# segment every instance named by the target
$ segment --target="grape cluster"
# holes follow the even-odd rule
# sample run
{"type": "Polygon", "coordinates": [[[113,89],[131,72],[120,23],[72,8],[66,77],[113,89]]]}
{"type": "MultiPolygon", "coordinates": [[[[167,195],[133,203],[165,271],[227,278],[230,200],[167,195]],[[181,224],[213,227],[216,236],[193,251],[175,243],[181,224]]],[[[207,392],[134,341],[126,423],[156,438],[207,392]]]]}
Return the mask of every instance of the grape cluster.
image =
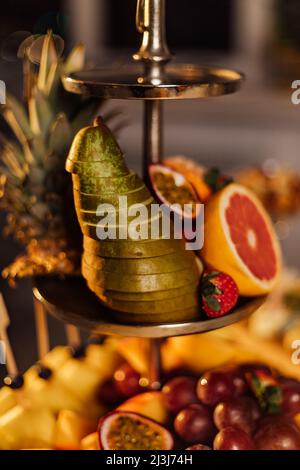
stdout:
{"type": "Polygon", "coordinates": [[[268,414],[249,385],[249,374],[259,371],[270,376],[273,381],[274,373],[264,366],[253,364],[239,366],[230,366],[207,372],[199,379],[184,376],[176,377],[167,382],[162,391],[164,397],[165,405],[173,417],[172,422],[174,432],[178,438],[178,447],[184,447],[191,450],[300,450],[300,430],[297,426],[294,418],[300,411],[300,382],[276,376],[276,381],[280,388],[280,408],[273,414],[268,414]]]}

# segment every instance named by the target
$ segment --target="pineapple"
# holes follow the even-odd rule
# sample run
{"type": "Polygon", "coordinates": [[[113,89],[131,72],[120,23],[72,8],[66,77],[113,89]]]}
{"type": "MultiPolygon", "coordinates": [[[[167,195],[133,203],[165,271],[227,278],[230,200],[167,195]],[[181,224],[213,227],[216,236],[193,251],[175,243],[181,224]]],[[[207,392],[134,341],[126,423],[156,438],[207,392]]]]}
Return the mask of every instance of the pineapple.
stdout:
{"type": "Polygon", "coordinates": [[[0,134],[0,207],[7,212],[6,234],[11,235],[25,246],[26,252],[15,260],[11,265],[4,270],[3,275],[12,281],[16,278],[49,274],[62,275],[75,274],[80,271],[81,239],[74,210],[69,176],[64,169],[66,155],[76,133],[93,119],[102,103],[99,99],[68,94],[64,89],[61,82],[61,76],[66,73],[80,70],[85,64],[85,49],[83,45],[76,46],[65,61],[59,57],[52,31],[42,38],[33,38],[30,45],[24,51],[24,76],[26,95],[26,108],[12,96],[8,96],[6,105],[2,106],[2,114],[13,132],[18,142],[10,140],[0,134]],[[37,49],[36,41],[42,43],[40,62],[38,69],[30,62],[32,48],[37,49]]]}

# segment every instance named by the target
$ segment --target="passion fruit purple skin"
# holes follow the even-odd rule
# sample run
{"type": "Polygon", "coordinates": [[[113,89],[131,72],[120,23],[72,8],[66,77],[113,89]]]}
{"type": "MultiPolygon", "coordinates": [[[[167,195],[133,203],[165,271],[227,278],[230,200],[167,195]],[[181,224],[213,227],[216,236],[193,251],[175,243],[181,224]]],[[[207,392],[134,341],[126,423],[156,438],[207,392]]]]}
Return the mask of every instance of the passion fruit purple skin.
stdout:
{"type": "MultiPolygon", "coordinates": [[[[159,172],[168,175],[173,176],[175,183],[175,185],[179,187],[183,186],[187,186],[194,200],[195,204],[200,201],[194,188],[191,183],[187,180],[185,176],[163,164],[151,164],[148,169],[149,179],[153,196],[157,199],[160,204],[165,204],[168,208],[173,204],[165,198],[157,187],[154,180],[155,173],[159,172]]],[[[196,219],[199,211],[197,211],[197,214],[192,216],[188,214],[184,213],[184,218],[196,219]]],[[[178,215],[180,216],[183,214],[179,213],[178,215]]]]}
{"type": "Polygon", "coordinates": [[[201,444],[198,444],[191,446],[185,449],[188,451],[205,451],[210,450],[211,452],[212,448],[211,447],[201,444]]]}
{"type": "MultiPolygon", "coordinates": [[[[98,431],[99,445],[101,450],[116,450],[116,449],[111,449],[107,444],[107,437],[109,429],[109,423],[114,421],[114,419],[122,416],[138,420],[153,427],[155,431],[159,431],[164,437],[165,448],[160,450],[174,450],[174,440],[172,434],[164,427],[156,421],[142,415],[138,413],[126,411],[120,411],[116,410],[107,414],[100,419],[98,426],[98,431]]],[[[117,449],[120,450],[124,449],[117,449]]]]}

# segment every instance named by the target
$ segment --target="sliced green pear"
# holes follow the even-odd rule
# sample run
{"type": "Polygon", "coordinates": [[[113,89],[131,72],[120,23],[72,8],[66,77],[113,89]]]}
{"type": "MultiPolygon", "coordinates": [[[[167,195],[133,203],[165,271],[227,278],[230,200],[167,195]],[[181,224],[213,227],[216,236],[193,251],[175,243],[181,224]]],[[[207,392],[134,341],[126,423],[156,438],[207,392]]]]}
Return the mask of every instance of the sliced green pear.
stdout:
{"type": "Polygon", "coordinates": [[[80,175],[83,180],[86,178],[88,179],[91,177],[100,177],[104,178],[109,177],[122,177],[129,174],[129,171],[124,161],[116,163],[112,162],[108,162],[80,163],[67,160],[66,166],[66,170],[71,173],[80,175]]]}
{"type": "Polygon", "coordinates": [[[120,194],[116,192],[95,194],[90,194],[84,193],[74,189],[74,195],[76,195],[77,201],[80,196],[81,208],[88,210],[92,210],[97,209],[98,205],[102,203],[106,203],[114,205],[118,211],[120,197],[126,198],[127,205],[128,207],[134,204],[143,203],[151,198],[153,204],[155,202],[149,191],[144,184],[124,194],[120,194]]]}
{"type": "MultiPolygon", "coordinates": [[[[102,236],[104,236],[111,240],[117,241],[130,240],[136,242],[152,240],[153,234],[153,230],[156,230],[158,239],[163,237],[165,230],[163,223],[163,219],[161,214],[151,216],[151,211],[145,200],[145,204],[142,205],[140,215],[129,216],[124,222],[122,218],[126,216],[126,212],[109,212],[103,216],[96,217],[98,222],[94,223],[88,222],[82,218],[93,217],[94,217],[94,214],[78,210],[78,206],[75,206],[81,229],[84,235],[98,241],[102,241],[102,236]],[[146,207],[150,210],[148,211],[143,209],[146,207]]],[[[169,240],[174,235],[172,226],[168,235],[169,240]]],[[[137,203],[135,210],[139,210],[137,203]]],[[[151,198],[149,201],[151,207],[151,198]]]]}
{"type": "Polygon", "coordinates": [[[198,306],[196,291],[193,295],[184,295],[177,297],[163,300],[159,301],[137,301],[135,302],[114,300],[107,297],[106,304],[111,308],[118,311],[125,312],[131,312],[137,314],[145,314],[150,313],[154,315],[160,315],[165,312],[171,312],[184,309],[191,308],[197,308],[197,304],[198,306]]]}
{"type": "Polygon", "coordinates": [[[127,240],[117,240],[113,241],[111,240],[99,241],[85,236],[83,244],[85,252],[99,256],[113,258],[151,258],[155,256],[160,256],[176,252],[180,250],[186,252],[183,240],[169,240],[165,239],[137,241],[127,240]]]}
{"type": "Polygon", "coordinates": [[[88,253],[84,253],[83,258],[83,262],[89,267],[96,269],[102,269],[108,272],[117,272],[121,274],[133,274],[144,275],[151,274],[168,273],[190,268],[194,265],[194,257],[192,253],[189,253],[184,257],[180,251],[172,254],[155,257],[151,258],[134,260],[130,259],[125,259],[103,258],[92,255],[88,253]]]}
{"type": "Polygon", "coordinates": [[[109,273],[88,267],[82,262],[82,272],[83,276],[96,285],[98,284],[103,288],[103,284],[107,290],[113,290],[123,292],[148,292],[172,289],[173,288],[179,288],[188,284],[192,284],[197,285],[199,279],[198,274],[196,269],[189,269],[178,271],[171,273],[143,275],[131,275],[121,276],[117,273],[109,273]]]}
{"type": "MultiPolygon", "coordinates": [[[[166,290],[153,292],[135,293],[121,292],[108,290],[107,292],[102,290],[101,294],[115,300],[136,302],[143,301],[158,301],[178,297],[178,289],[176,288],[166,290]]],[[[180,288],[180,294],[183,295],[189,294],[190,295],[194,295],[195,289],[195,284],[189,285],[184,286],[180,288]]]]}
{"type": "Polygon", "coordinates": [[[83,179],[77,174],[72,174],[73,186],[74,189],[84,193],[91,194],[102,194],[111,193],[124,194],[137,188],[141,186],[143,182],[135,172],[131,171],[127,175],[120,177],[98,177],[94,176],[88,177],[87,176],[83,179]]]}

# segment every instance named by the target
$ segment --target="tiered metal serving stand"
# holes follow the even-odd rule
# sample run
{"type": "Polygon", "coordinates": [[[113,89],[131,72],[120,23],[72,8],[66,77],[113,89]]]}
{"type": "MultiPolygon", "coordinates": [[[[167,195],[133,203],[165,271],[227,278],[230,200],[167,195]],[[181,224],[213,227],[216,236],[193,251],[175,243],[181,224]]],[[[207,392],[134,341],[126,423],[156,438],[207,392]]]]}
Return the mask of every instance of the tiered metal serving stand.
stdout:
{"type": "MultiPolygon", "coordinates": [[[[172,56],[166,43],[165,14],[165,0],[138,0],[136,21],[138,31],[143,35],[142,44],[138,52],[132,56],[135,62],[113,69],[96,69],[84,70],[64,77],[65,88],[70,92],[109,99],[142,100],[144,104],[144,151],[143,170],[146,181],[148,164],[160,162],[163,154],[163,102],[170,100],[199,99],[219,96],[236,92],[240,87],[244,78],[242,74],[236,71],[222,68],[202,67],[191,65],[170,64],[172,56]]],[[[40,301],[48,312],[63,321],[98,334],[128,336],[150,338],[149,379],[152,388],[159,388],[161,363],[160,358],[160,346],[163,338],[200,333],[224,327],[247,317],[251,314],[264,302],[265,298],[244,299],[229,315],[215,319],[204,319],[199,316],[199,321],[148,325],[134,325],[117,323],[110,321],[110,312],[88,289],[83,279],[69,279],[41,278],[36,280],[34,291],[35,298],[40,301]]]]}

